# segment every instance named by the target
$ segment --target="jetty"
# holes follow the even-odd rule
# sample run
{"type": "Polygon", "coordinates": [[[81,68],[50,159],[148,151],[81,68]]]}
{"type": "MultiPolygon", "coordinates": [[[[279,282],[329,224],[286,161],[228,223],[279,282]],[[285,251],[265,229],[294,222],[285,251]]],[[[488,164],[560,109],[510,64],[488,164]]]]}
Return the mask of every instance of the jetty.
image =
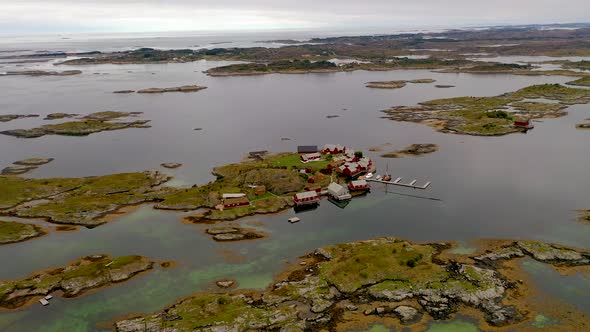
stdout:
{"type": "Polygon", "coordinates": [[[373,179],[366,179],[367,182],[373,182],[382,183],[387,185],[391,185],[405,187],[416,189],[423,189],[421,190],[427,189],[431,184],[430,180],[423,185],[416,185],[417,181],[415,179],[407,183],[403,183],[401,177],[399,177],[393,181],[389,181],[373,179]]]}

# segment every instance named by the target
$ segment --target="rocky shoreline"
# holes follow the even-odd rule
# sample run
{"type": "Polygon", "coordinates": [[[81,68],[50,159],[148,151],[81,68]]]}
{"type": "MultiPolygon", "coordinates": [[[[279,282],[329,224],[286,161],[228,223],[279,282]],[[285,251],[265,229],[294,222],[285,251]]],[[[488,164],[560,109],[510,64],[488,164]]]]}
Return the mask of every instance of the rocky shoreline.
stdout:
{"type": "Polygon", "coordinates": [[[35,298],[41,297],[59,291],[63,292],[63,297],[75,297],[83,294],[89,290],[107,286],[116,283],[125,281],[142,272],[147,271],[153,268],[154,262],[142,256],[125,256],[114,258],[107,255],[93,255],[81,258],[65,266],[33,274],[21,280],[6,280],[0,281],[0,307],[11,309],[19,308],[29,303],[35,298]]]}
{"type": "Polygon", "coordinates": [[[127,319],[117,322],[114,329],[119,332],[191,331],[195,329],[207,331],[242,330],[246,329],[303,331],[324,329],[336,331],[341,324],[369,317],[398,319],[400,329],[421,322],[425,316],[438,320],[445,320],[466,307],[481,312],[485,321],[485,327],[517,327],[531,320],[531,315],[521,306],[529,300],[518,296],[525,286],[504,276],[504,262],[527,257],[564,269],[590,265],[590,252],[533,241],[504,242],[475,256],[455,255],[455,259],[444,258],[444,253],[453,246],[443,243],[415,244],[397,238],[378,238],[378,239],[333,245],[319,249],[301,258],[299,263],[289,268],[265,291],[241,291],[230,293],[200,293],[184,299],[156,314],[127,319]]]}
{"type": "Polygon", "coordinates": [[[524,130],[514,126],[514,120],[521,119],[555,118],[568,114],[565,110],[568,106],[576,104],[586,104],[590,102],[590,90],[566,87],[558,84],[544,84],[531,86],[516,91],[493,97],[461,97],[433,100],[423,102],[416,106],[395,106],[382,112],[386,114],[385,118],[397,121],[423,123],[435,128],[438,132],[479,136],[497,136],[520,132],[524,130]],[[550,103],[534,100],[536,99],[548,99],[557,103],[550,103]]]}
{"type": "Polygon", "coordinates": [[[21,115],[23,114],[6,114],[4,115],[0,115],[0,122],[7,122],[12,121],[17,119],[28,118],[35,118],[40,116],[36,114],[21,115]]]}

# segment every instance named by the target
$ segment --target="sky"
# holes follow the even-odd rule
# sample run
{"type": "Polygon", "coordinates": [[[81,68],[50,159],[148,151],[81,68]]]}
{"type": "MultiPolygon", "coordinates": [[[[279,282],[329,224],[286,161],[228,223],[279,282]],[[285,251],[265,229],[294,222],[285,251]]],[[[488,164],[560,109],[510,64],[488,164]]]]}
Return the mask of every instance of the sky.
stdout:
{"type": "Polygon", "coordinates": [[[590,0],[363,0],[208,0],[47,0],[0,0],[0,33],[24,33],[130,32],[179,31],[246,31],[355,29],[404,28],[501,25],[506,24],[559,23],[590,22],[590,0]]]}

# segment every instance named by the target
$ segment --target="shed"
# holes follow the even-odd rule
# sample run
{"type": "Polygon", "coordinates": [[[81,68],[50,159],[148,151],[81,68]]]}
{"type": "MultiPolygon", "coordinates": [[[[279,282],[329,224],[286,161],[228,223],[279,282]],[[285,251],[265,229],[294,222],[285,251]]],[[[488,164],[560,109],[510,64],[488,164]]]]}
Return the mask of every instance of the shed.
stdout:
{"type": "Polygon", "coordinates": [[[298,193],[294,195],[294,201],[296,205],[316,204],[319,203],[320,198],[319,194],[315,191],[305,191],[307,192],[298,193]]]}
{"type": "Polygon", "coordinates": [[[351,181],[348,186],[351,191],[356,190],[366,190],[370,189],[370,187],[366,180],[357,180],[355,181],[351,181]]]}
{"type": "Polygon", "coordinates": [[[250,205],[250,201],[245,197],[241,197],[239,198],[231,198],[224,200],[223,205],[224,209],[226,209],[244,206],[248,206],[250,205]]]}
{"type": "Polygon", "coordinates": [[[297,148],[297,152],[301,154],[304,153],[313,153],[318,152],[318,147],[315,145],[308,145],[304,146],[298,146],[297,148]]]}
{"type": "Polygon", "coordinates": [[[244,193],[225,193],[221,195],[224,200],[232,198],[239,198],[244,197],[247,195],[244,193]]]}
{"type": "Polygon", "coordinates": [[[321,154],[317,152],[309,154],[304,154],[300,157],[301,161],[305,163],[314,161],[318,161],[321,160],[321,154]]]}

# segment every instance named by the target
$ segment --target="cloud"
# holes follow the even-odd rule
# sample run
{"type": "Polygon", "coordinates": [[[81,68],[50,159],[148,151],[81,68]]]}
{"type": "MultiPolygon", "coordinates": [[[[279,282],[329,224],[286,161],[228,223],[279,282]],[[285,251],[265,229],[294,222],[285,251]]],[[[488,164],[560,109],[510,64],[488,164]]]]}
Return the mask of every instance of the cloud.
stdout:
{"type": "Polygon", "coordinates": [[[1,0],[0,31],[21,32],[134,31],[217,30],[327,29],[340,28],[447,26],[467,25],[572,22],[586,21],[590,8],[590,0],[563,0],[558,7],[555,0],[413,0],[368,0],[364,1],[352,0],[327,1],[311,0],[284,1],[280,0],[213,0],[209,1],[171,0],[166,1],[148,0],[70,0],[21,0],[17,1],[1,0]]]}

